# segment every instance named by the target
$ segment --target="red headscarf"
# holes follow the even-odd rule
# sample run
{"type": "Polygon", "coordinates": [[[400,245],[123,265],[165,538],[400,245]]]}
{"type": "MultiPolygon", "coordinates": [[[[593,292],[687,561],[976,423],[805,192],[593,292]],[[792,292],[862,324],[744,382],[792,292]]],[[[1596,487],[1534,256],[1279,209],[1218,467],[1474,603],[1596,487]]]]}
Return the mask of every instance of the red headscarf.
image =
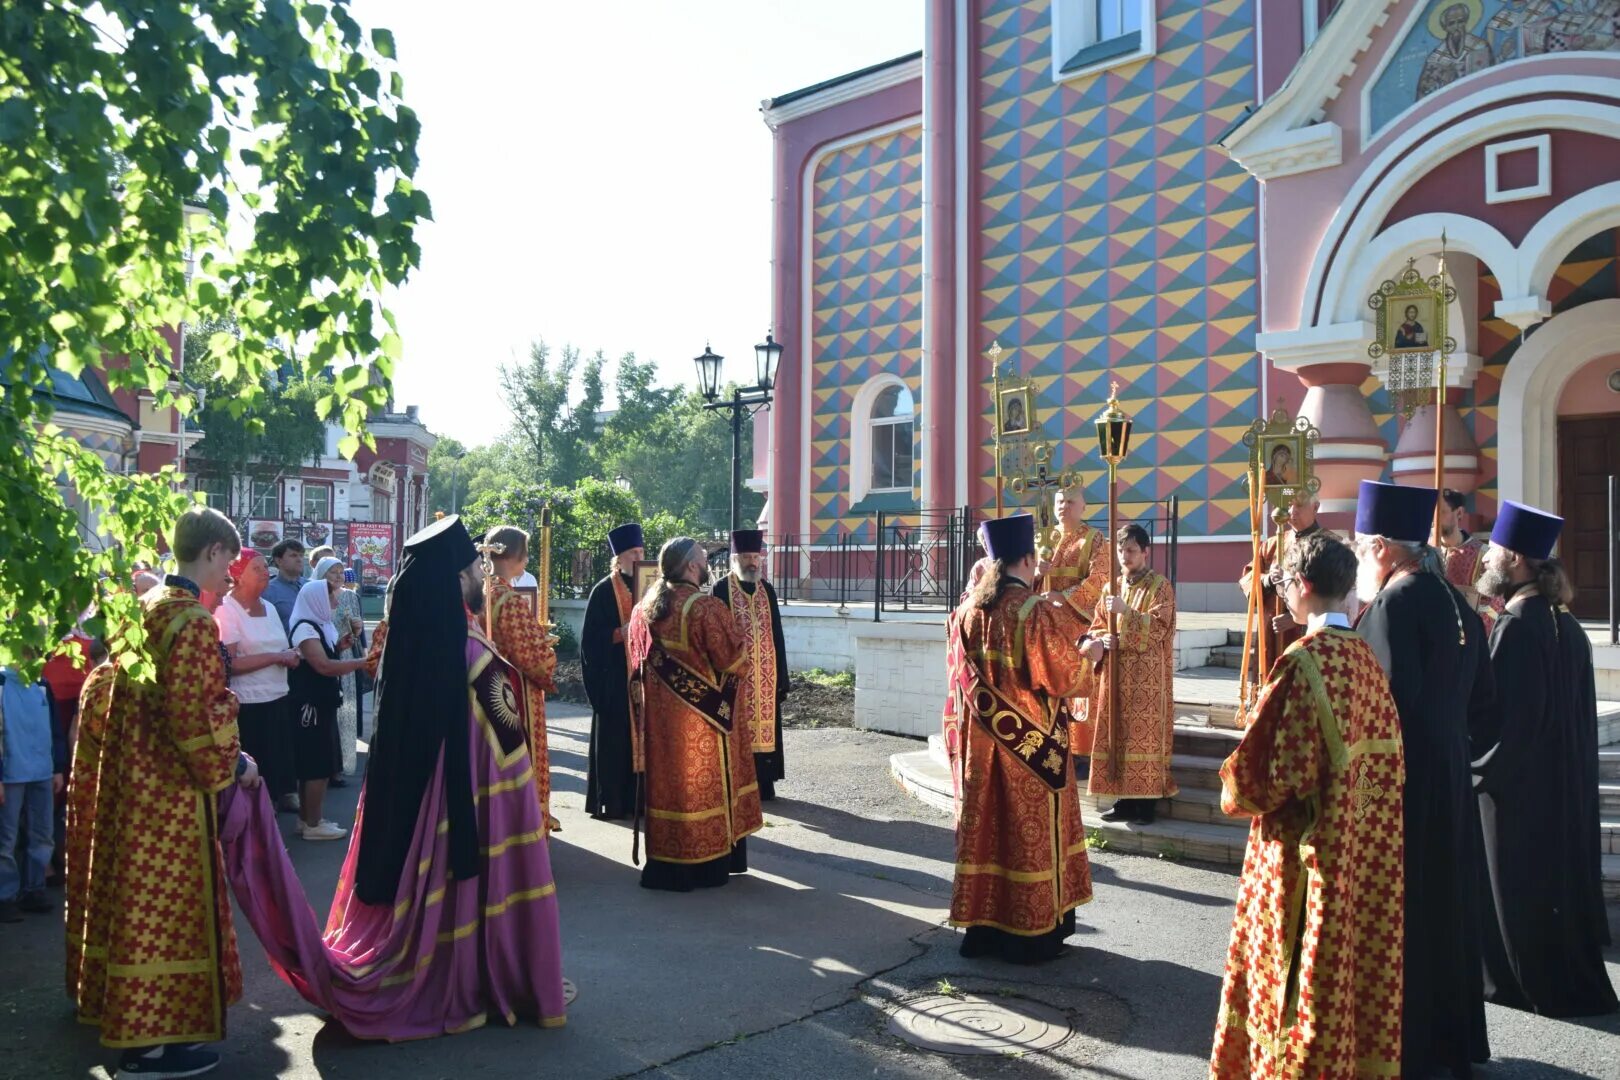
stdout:
{"type": "Polygon", "coordinates": [[[238,581],[249,566],[256,560],[264,557],[261,553],[250,547],[244,547],[236,559],[228,566],[228,575],[233,582],[238,581]]]}

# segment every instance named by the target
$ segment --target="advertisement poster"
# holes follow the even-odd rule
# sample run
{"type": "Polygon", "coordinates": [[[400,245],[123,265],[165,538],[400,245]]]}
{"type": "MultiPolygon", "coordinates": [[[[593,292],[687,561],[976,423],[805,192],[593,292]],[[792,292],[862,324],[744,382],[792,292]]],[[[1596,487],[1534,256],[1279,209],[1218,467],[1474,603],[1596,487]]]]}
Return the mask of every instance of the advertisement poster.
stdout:
{"type": "Polygon", "coordinates": [[[307,550],[323,546],[332,546],[333,526],[331,522],[303,521],[302,526],[302,538],[307,550]]]}
{"type": "Polygon", "coordinates": [[[351,565],[357,557],[360,562],[360,575],[363,585],[382,585],[393,575],[394,559],[394,527],[392,523],[382,522],[350,522],[348,526],[348,552],[351,565]]]}
{"type": "Polygon", "coordinates": [[[333,523],[333,535],[329,541],[336,551],[344,553],[346,565],[353,567],[354,558],[350,551],[350,544],[349,523],[345,521],[338,521],[333,523]]]}
{"type": "Polygon", "coordinates": [[[268,556],[272,550],[283,538],[283,523],[277,520],[267,519],[248,519],[246,527],[246,542],[254,549],[268,556]]]}

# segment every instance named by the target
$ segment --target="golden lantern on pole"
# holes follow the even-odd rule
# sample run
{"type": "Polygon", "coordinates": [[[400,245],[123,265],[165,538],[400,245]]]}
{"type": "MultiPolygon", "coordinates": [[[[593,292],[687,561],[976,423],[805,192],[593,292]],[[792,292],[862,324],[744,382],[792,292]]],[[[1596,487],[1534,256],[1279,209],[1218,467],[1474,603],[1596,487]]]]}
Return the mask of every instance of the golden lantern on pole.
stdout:
{"type": "MultiPolygon", "coordinates": [[[[1106,541],[1110,546],[1110,596],[1120,596],[1119,567],[1115,542],[1118,528],[1117,515],[1117,469],[1129,453],[1133,420],[1120,409],[1117,400],[1118,380],[1110,383],[1110,395],[1106,408],[1096,421],[1099,451],[1108,468],[1108,534],[1106,541]]],[[[1108,722],[1112,752],[1109,756],[1109,768],[1113,780],[1119,778],[1123,760],[1120,739],[1122,729],[1119,700],[1117,614],[1110,609],[1108,616],[1108,631],[1114,646],[1108,650],[1109,708],[1108,722]]]]}

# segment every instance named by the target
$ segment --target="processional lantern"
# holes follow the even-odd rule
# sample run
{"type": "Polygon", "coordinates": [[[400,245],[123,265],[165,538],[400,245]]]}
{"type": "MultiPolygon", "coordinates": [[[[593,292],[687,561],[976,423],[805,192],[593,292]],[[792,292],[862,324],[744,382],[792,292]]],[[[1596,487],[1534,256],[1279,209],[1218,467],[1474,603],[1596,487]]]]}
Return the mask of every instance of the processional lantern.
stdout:
{"type": "Polygon", "coordinates": [[[783,352],[783,347],[774,341],[773,333],[768,331],[765,342],[755,346],[757,383],[760,389],[769,390],[774,386],[779,363],[783,352]]]}
{"type": "MultiPolygon", "coordinates": [[[[1117,469],[1129,453],[1134,420],[1120,409],[1117,397],[1119,385],[1117,379],[1110,382],[1110,395],[1105,409],[1095,421],[1100,455],[1108,467],[1108,534],[1105,540],[1110,550],[1110,597],[1121,596],[1116,539],[1118,531],[1117,469]]],[[[1108,719],[1111,751],[1108,760],[1110,778],[1117,782],[1123,773],[1123,721],[1121,715],[1118,657],[1118,634],[1117,615],[1111,608],[1108,614],[1108,631],[1115,646],[1107,652],[1109,695],[1108,719]]]]}

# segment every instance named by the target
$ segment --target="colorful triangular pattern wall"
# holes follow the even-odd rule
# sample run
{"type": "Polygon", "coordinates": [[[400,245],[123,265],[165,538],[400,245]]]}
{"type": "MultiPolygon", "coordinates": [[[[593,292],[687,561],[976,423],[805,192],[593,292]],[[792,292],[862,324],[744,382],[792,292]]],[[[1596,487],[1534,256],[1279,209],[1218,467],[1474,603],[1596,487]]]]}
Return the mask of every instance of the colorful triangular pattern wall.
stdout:
{"type": "MultiPolygon", "coordinates": [[[[921,127],[900,131],[840,149],[819,162],[814,178],[811,301],[813,349],[810,464],[810,531],[814,542],[829,542],[845,531],[869,542],[875,516],[864,507],[851,508],[852,413],[857,393],[878,374],[895,374],[906,382],[915,408],[920,410],[921,313],[922,180],[921,127]]],[[[915,500],[920,470],[913,467],[911,501],[915,500]]],[[[914,430],[911,461],[917,465],[918,438],[914,430]]]]}
{"type": "MultiPolygon", "coordinates": [[[[1119,473],[1125,513],[1179,495],[1183,536],[1247,536],[1243,434],[1260,410],[1260,362],[1253,344],[1258,327],[1257,182],[1211,144],[1255,99],[1254,0],[1159,0],[1156,56],[1054,84],[1052,77],[1050,0],[977,0],[977,311],[984,348],[994,338],[1038,387],[1038,413],[1061,467],[1080,467],[1093,505],[1105,497],[1091,422],[1104,406],[1111,378],[1120,381],[1120,405],[1137,420],[1133,454],[1119,473]]],[[[992,454],[985,448],[973,459],[980,506],[994,506],[992,454]]],[[[988,378],[978,405],[987,423],[991,408],[988,378]]]]}

